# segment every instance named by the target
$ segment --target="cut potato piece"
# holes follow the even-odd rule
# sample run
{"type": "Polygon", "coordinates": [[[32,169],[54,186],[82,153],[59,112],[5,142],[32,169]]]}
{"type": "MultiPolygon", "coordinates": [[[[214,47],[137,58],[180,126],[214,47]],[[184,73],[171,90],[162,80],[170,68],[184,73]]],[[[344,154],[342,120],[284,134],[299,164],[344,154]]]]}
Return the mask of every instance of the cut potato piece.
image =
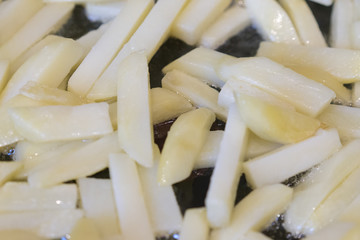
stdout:
{"type": "Polygon", "coordinates": [[[171,30],[171,35],[185,42],[189,45],[194,45],[198,43],[202,34],[221,13],[230,5],[231,1],[229,0],[215,0],[210,2],[206,0],[200,0],[196,1],[190,1],[186,6],[174,23],[171,30]]]}
{"type": "Polygon", "coordinates": [[[34,188],[30,187],[28,183],[24,182],[8,182],[0,188],[0,212],[14,212],[44,210],[67,209],[75,209],[77,202],[77,186],[74,184],[68,184],[58,185],[51,188],[34,188]]]}
{"type": "Polygon", "coordinates": [[[0,96],[0,104],[2,104],[18,94],[20,89],[28,82],[31,81],[38,82],[49,86],[50,87],[58,87],[73,67],[79,60],[82,56],[83,50],[81,46],[73,40],[64,38],[58,38],[45,47],[28,59],[16,72],[11,78],[0,96]]]}
{"type": "Polygon", "coordinates": [[[293,194],[293,190],[285,185],[280,184],[276,184],[260,188],[254,190],[237,204],[234,211],[231,223],[227,226],[221,229],[213,230],[212,232],[211,239],[215,240],[243,239],[248,231],[260,231],[275,219],[277,215],[283,212],[291,201],[293,194]]]}
{"type": "Polygon", "coordinates": [[[176,70],[167,73],[162,80],[162,87],[171,90],[181,95],[190,100],[192,104],[198,107],[203,107],[211,109],[217,116],[220,120],[226,121],[227,115],[227,110],[224,108],[218,105],[218,91],[212,88],[201,80],[186,74],[186,73],[176,70]]]}
{"type": "Polygon", "coordinates": [[[70,234],[67,235],[73,240],[85,240],[83,239],[90,240],[101,240],[100,234],[99,233],[93,221],[89,219],[85,218],[81,218],[76,224],[72,230],[70,234]]]}
{"type": "Polygon", "coordinates": [[[265,154],[278,148],[282,146],[282,144],[265,140],[259,137],[255,134],[251,132],[250,132],[247,150],[246,154],[245,159],[251,159],[261,155],[265,154]]]}
{"type": "Polygon", "coordinates": [[[210,226],[209,225],[206,216],[206,209],[204,208],[195,208],[191,209],[187,209],[185,213],[184,219],[183,226],[180,233],[180,240],[205,240],[209,239],[210,226]]]}
{"type": "Polygon", "coordinates": [[[76,106],[54,106],[32,107],[26,107],[10,108],[8,111],[18,133],[22,135],[25,139],[36,142],[43,142],[65,140],[73,140],[99,137],[113,132],[111,121],[109,115],[108,103],[93,103],[76,106]]]}
{"type": "Polygon", "coordinates": [[[331,129],[327,130],[319,129],[315,136],[309,138],[295,144],[285,146],[274,151],[250,160],[244,163],[244,170],[247,181],[253,189],[266,185],[280,183],[297,174],[307,170],[325,160],[341,147],[341,143],[336,129],[331,129]]]}
{"type": "MultiPolygon", "coordinates": [[[[162,234],[166,234],[180,232],[183,220],[179,205],[178,205],[175,194],[171,186],[159,186],[157,180],[158,163],[159,159],[155,159],[156,161],[154,166],[151,168],[138,167],[139,174],[142,185],[144,196],[149,213],[150,219],[152,224],[153,230],[157,236],[161,236],[162,234]]],[[[160,153],[158,148],[158,158],[160,158],[160,153]]]]}
{"type": "Polygon", "coordinates": [[[182,96],[171,91],[165,88],[153,88],[150,90],[151,106],[151,112],[153,124],[157,124],[177,117],[183,113],[187,112],[193,109],[192,105],[187,99],[182,96]]]}
{"type": "Polygon", "coordinates": [[[95,141],[87,143],[83,146],[71,152],[66,153],[62,155],[44,162],[38,166],[29,174],[28,179],[29,184],[34,187],[47,187],[71,180],[76,179],[94,174],[108,167],[108,155],[111,153],[116,153],[121,151],[117,138],[117,132],[103,137],[95,141]]]}
{"type": "Polygon", "coordinates": [[[215,22],[211,24],[211,26],[207,29],[205,31],[201,36],[200,41],[200,45],[208,48],[215,49],[222,45],[227,40],[241,31],[247,27],[251,22],[246,9],[236,5],[230,8],[229,8],[217,18],[215,22]]]}
{"type": "Polygon", "coordinates": [[[316,69],[322,72],[327,72],[341,83],[352,83],[360,80],[360,70],[358,66],[360,62],[360,51],[356,50],[333,48],[313,47],[278,43],[262,42],[258,50],[257,55],[260,56],[267,57],[288,67],[292,68],[292,66],[297,67],[307,67],[310,69],[316,69]]]}
{"type": "Polygon", "coordinates": [[[10,75],[10,66],[9,61],[5,60],[0,60],[0,94],[6,85],[9,79],[10,75]]]}
{"type": "Polygon", "coordinates": [[[210,131],[206,140],[206,141],[203,146],[198,158],[195,163],[194,169],[207,168],[213,168],[215,165],[220,148],[220,144],[222,140],[224,135],[224,131],[222,130],[218,130],[216,131],[210,131]]]}
{"type": "Polygon", "coordinates": [[[15,230],[19,231],[23,230],[30,231],[37,234],[42,237],[49,239],[60,238],[71,232],[71,231],[79,219],[81,219],[83,215],[83,211],[76,209],[67,209],[63,210],[48,210],[36,211],[16,212],[12,212],[4,213],[0,214],[0,231],[7,230],[15,230]]]}
{"type": "Polygon", "coordinates": [[[24,179],[39,165],[54,158],[58,158],[79,148],[86,145],[90,141],[77,140],[79,141],[61,142],[34,143],[32,143],[25,141],[20,141],[16,146],[15,150],[20,152],[20,156],[16,153],[16,160],[22,162],[23,166],[20,171],[16,175],[16,179],[24,179]],[[21,151],[23,152],[21,155],[21,151]]]}
{"type": "Polygon", "coordinates": [[[359,167],[351,173],[321,204],[314,212],[310,218],[306,223],[303,228],[303,232],[310,235],[310,234],[315,232],[324,227],[335,220],[341,212],[345,210],[348,205],[360,194],[360,189],[358,188],[358,184],[360,181],[360,169],[359,167]]]}
{"type": "Polygon", "coordinates": [[[248,60],[235,62],[231,64],[223,64],[220,66],[219,73],[222,79],[227,80],[234,78],[244,81],[265,91],[291,104],[300,112],[312,116],[318,115],[336,96],[332,90],[319,83],[305,77],[269,59],[262,57],[255,57],[248,60]]]}
{"type": "Polygon", "coordinates": [[[268,103],[251,96],[236,94],[237,105],[241,114],[242,118],[246,124],[255,134],[264,139],[284,144],[298,142],[312,136],[320,126],[320,121],[297,112],[279,107],[268,103]]]}
{"type": "Polygon", "coordinates": [[[337,220],[341,221],[352,222],[359,224],[360,222],[360,195],[358,195],[346,208],[345,210],[341,212],[337,219],[337,220]]]}
{"type": "Polygon", "coordinates": [[[349,222],[333,222],[322,229],[309,236],[304,238],[304,240],[325,240],[323,239],[332,240],[350,240],[347,236],[349,232],[356,227],[357,227],[355,223],[349,222]]]}
{"type": "Polygon", "coordinates": [[[151,240],[155,239],[144,197],[142,188],[137,169],[136,162],[131,159],[127,154],[110,154],[109,161],[109,166],[115,200],[122,235],[124,239],[136,239],[151,240]]]}
{"type": "Polygon", "coordinates": [[[302,43],[305,45],[311,46],[326,47],[327,45],[323,36],[320,30],[317,22],[311,10],[305,0],[281,0],[280,3],[287,12],[296,28],[297,32],[302,43]]]}
{"type": "Polygon", "coordinates": [[[1,7],[2,9],[0,16],[0,45],[4,44],[8,40],[25,24],[44,6],[43,2],[40,0],[13,0],[11,1],[7,1],[3,3],[1,7]]]}
{"type": "Polygon", "coordinates": [[[330,158],[322,163],[318,168],[314,168],[302,182],[295,188],[293,200],[285,214],[285,219],[284,228],[294,234],[298,234],[302,232],[304,226],[314,212],[329,195],[332,192],[338,187],[351,172],[360,166],[360,140],[354,140],[343,147],[340,151],[336,153],[330,158]]]}
{"type": "Polygon", "coordinates": [[[246,7],[249,14],[251,18],[263,37],[267,40],[275,42],[281,42],[295,44],[300,44],[300,40],[298,36],[295,28],[289,17],[282,7],[274,0],[245,0],[246,7]]]}
{"type": "Polygon", "coordinates": [[[360,109],[358,108],[331,104],[324,110],[322,114],[319,115],[318,119],[325,124],[331,127],[337,128],[341,139],[345,141],[360,137],[360,109]]]}
{"type": "Polygon", "coordinates": [[[68,85],[68,90],[83,97],[87,95],[94,83],[100,76],[122,47],[128,40],[153,6],[153,0],[133,0],[125,3],[125,7],[121,13],[112,21],[106,31],[93,47],[70,78],[68,85]]]}
{"type": "Polygon", "coordinates": [[[21,169],[23,165],[19,162],[2,162],[4,161],[0,162],[0,186],[2,185],[9,180],[10,180],[15,177],[15,176],[21,169]]]}
{"type": "Polygon", "coordinates": [[[9,60],[11,64],[23,53],[34,44],[52,31],[56,31],[69,17],[75,5],[72,3],[53,3],[51,4],[47,4],[41,9],[20,29],[5,43],[0,47],[0,59],[4,59],[9,60]]]}
{"type": "Polygon", "coordinates": [[[238,59],[232,56],[209,49],[201,47],[196,48],[165,66],[162,71],[165,73],[167,73],[175,69],[186,73],[197,78],[201,79],[205,81],[210,85],[214,85],[216,87],[221,87],[224,85],[224,81],[220,79],[216,72],[218,65],[222,62],[230,62],[238,59]]]}
{"type": "Polygon", "coordinates": [[[117,88],[118,86],[117,103],[118,135],[120,144],[128,155],[138,163],[146,167],[151,167],[153,164],[153,146],[154,142],[153,135],[153,127],[150,109],[150,99],[149,92],[150,86],[147,59],[145,55],[141,53],[134,53],[129,56],[120,64],[117,88]]]}
{"type": "Polygon", "coordinates": [[[353,12],[354,6],[352,0],[336,0],[333,6],[331,15],[330,34],[330,38],[331,46],[335,48],[351,48],[351,28],[353,20],[353,12]]]}
{"type": "MultiPolygon", "coordinates": [[[[350,35],[351,39],[351,48],[353,49],[360,50],[360,21],[357,20],[357,21],[352,22],[352,25],[350,31],[351,31],[350,35]]],[[[360,10],[360,5],[359,8],[360,10]]]]}
{"type": "Polygon", "coordinates": [[[111,23],[105,23],[107,24],[103,24],[98,28],[89,32],[77,39],[75,40],[84,48],[84,52],[83,56],[85,59],[85,56],[89,53],[91,49],[101,37],[108,28],[110,24],[111,23]]]}
{"type": "Polygon", "coordinates": [[[275,96],[253,85],[239,79],[231,78],[233,79],[228,80],[221,90],[219,94],[218,100],[218,104],[226,108],[227,108],[233,103],[235,103],[235,94],[242,94],[249,95],[262,100],[271,104],[291,110],[295,110],[294,106],[287,102],[282,100],[275,96]]]}
{"type": "Polygon", "coordinates": [[[212,227],[221,227],[225,226],[230,222],[234,206],[237,188],[243,168],[243,163],[247,145],[248,137],[248,130],[241,117],[239,111],[235,103],[230,107],[225,129],[224,136],[221,142],[220,148],[216,163],[210,182],[205,201],[208,221],[212,227]]]}
{"type": "Polygon", "coordinates": [[[120,230],[119,226],[118,219],[116,212],[115,202],[113,193],[111,180],[109,179],[82,178],[77,181],[79,188],[80,198],[81,202],[81,206],[84,211],[84,214],[87,219],[91,220],[99,232],[101,239],[107,240],[111,240],[120,239],[120,230]]]}
{"type": "Polygon", "coordinates": [[[183,114],[175,121],[171,127],[164,145],[161,155],[158,172],[158,182],[162,185],[169,185],[181,181],[189,176],[194,167],[196,159],[197,159],[205,142],[212,124],[215,120],[215,114],[211,111],[205,108],[201,108],[183,114]]]}
{"type": "Polygon", "coordinates": [[[88,102],[84,99],[83,99],[77,95],[70,92],[53,87],[49,87],[46,85],[31,81],[30,81],[20,89],[20,94],[35,100],[46,102],[50,105],[80,105],[88,102]]]}
{"type": "Polygon", "coordinates": [[[103,23],[107,23],[112,20],[116,18],[119,14],[124,14],[124,13],[126,9],[126,1],[103,1],[105,0],[99,1],[91,1],[87,0],[86,2],[85,0],[85,13],[88,19],[93,22],[99,21],[103,23]]]}
{"type": "Polygon", "coordinates": [[[152,9],[138,29],[120,51],[116,57],[96,82],[88,94],[87,98],[96,100],[107,99],[115,97],[116,95],[117,75],[119,66],[126,57],[135,52],[143,51],[149,63],[153,56],[160,47],[164,41],[168,38],[170,29],[176,17],[186,3],[186,0],[159,0],[152,9]]]}

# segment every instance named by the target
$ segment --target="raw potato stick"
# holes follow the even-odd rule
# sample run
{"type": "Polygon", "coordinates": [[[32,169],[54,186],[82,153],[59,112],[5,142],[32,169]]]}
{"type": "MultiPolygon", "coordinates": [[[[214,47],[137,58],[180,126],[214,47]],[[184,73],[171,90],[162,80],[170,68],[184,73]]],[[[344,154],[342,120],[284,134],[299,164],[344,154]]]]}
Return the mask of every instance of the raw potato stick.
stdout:
{"type": "Polygon", "coordinates": [[[235,57],[209,49],[201,47],[192,50],[186,54],[177,59],[165,66],[162,70],[165,74],[175,69],[183,72],[194,77],[198,78],[203,80],[209,84],[219,88],[224,85],[224,81],[220,79],[216,71],[219,64],[224,61],[230,62],[237,59],[235,57]]]}
{"type": "Polygon", "coordinates": [[[123,239],[133,239],[154,240],[155,238],[151,224],[148,211],[144,197],[136,163],[135,161],[130,158],[127,154],[110,154],[109,159],[109,165],[110,173],[118,216],[123,239]]]}
{"type": "Polygon", "coordinates": [[[10,75],[10,66],[9,61],[5,60],[0,60],[0,95],[6,85],[9,79],[10,75]]]}
{"type": "Polygon", "coordinates": [[[287,12],[292,21],[295,26],[300,39],[304,45],[311,46],[326,47],[327,45],[323,36],[320,30],[317,22],[311,10],[305,0],[281,0],[280,3],[287,12]]]}
{"type": "Polygon", "coordinates": [[[198,43],[202,34],[211,24],[230,4],[232,0],[213,0],[209,1],[205,0],[191,0],[181,13],[174,23],[171,32],[172,36],[182,40],[189,45],[194,45],[198,43]]]}
{"type": "Polygon", "coordinates": [[[83,239],[90,240],[101,240],[101,238],[96,226],[92,220],[86,218],[82,218],[78,220],[76,224],[71,231],[70,235],[72,240],[85,240],[83,239]]]}
{"type": "Polygon", "coordinates": [[[116,55],[121,48],[125,44],[141,23],[154,4],[152,0],[133,0],[127,2],[123,10],[110,24],[105,32],[92,48],[85,58],[69,79],[68,90],[77,94],[82,97],[86,96],[96,80],[97,80],[116,55]]]}
{"type": "Polygon", "coordinates": [[[330,34],[330,42],[331,47],[338,48],[346,48],[351,49],[351,29],[353,18],[353,13],[354,5],[352,0],[336,0],[334,3],[331,15],[330,34]]]}
{"type": "Polygon", "coordinates": [[[327,130],[319,129],[315,136],[306,139],[300,142],[290,145],[286,145],[274,151],[258,157],[254,159],[247,160],[244,164],[244,171],[247,181],[253,189],[254,188],[282,182],[289,178],[307,170],[325,160],[335,152],[339,150],[342,146],[336,129],[329,129],[327,130]]]}
{"type": "Polygon", "coordinates": [[[207,221],[206,214],[206,209],[204,208],[195,208],[191,209],[187,209],[185,213],[184,219],[183,226],[180,233],[180,240],[207,240],[209,237],[210,227],[207,221]]]}
{"type": "Polygon", "coordinates": [[[13,179],[17,173],[18,172],[19,172],[22,167],[22,163],[20,162],[0,162],[0,186],[1,186],[6,182],[13,179]]]}
{"type": "Polygon", "coordinates": [[[186,74],[182,72],[177,70],[173,70],[165,75],[161,82],[163,87],[179,94],[183,96],[191,102],[195,106],[200,107],[204,107],[212,110],[217,116],[220,120],[226,121],[227,117],[227,110],[217,104],[219,95],[218,91],[212,88],[201,80],[186,74]]]}
{"type": "Polygon", "coordinates": [[[4,44],[8,40],[28,21],[45,5],[41,0],[10,0],[12,1],[7,1],[1,4],[0,13],[0,45],[4,44]]]}
{"type": "Polygon", "coordinates": [[[47,4],[40,10],[18,31],[5,43],[0,47],[0,59],[5,59],[10,61],[10,63],[14,62],[16,59],[18,57],[29,48],[38,41],[62,25],[67,19],[70,15],[75,5],[71,3],[50,3],[52,4],[47,4]]]}
{"type": "Polygon", "coordinates": [[[236,5],[230,8],[229,8],[218,17],[215,22],[211,24],[211,25],[202,35],[200,39],[200,45],[207,48],[216,49],[224,43],[230,38],[246,28],[251,22],[251,21],[245,8],[240,7],[236,5]]]}
{"type": "Polygon", "coordinates": [[[130,55],[120,64],[118,76],[118,82],[117,86],[118,90],[117,99],[117,120],[119,144],[129,156],[142,166],[149,167],[153,165],[154,158],[153,147],[154,142],[153,125],[151,117],[149,89],[150,89],[149,75],[148,70],[148,65],[146,57],[143,53],[136,52],[130,55]]]}
{"type": "Polygon", "coordinates": [[[208,221],[212,227],[217,228],[226,226],[230,222],[234,206],[237,188],[241,175],[242,175],[243,165],[248,139],[248,130],[242,119],[235,103],[230,108],[223,138],[220,144],[220,148],[212,176],[211,176],[209,188],[205,199],[205,203],[208,221]]]}
{"type": "Polygon", "coordinates": [[[183,180],[189,176],[194,167],[196,161],[205,142],[212,124],[215,120],[215,115],[212,111],[205,108],[201,108],[185,113],[178,117],[171,127],[164,145],[161,155],[158,171],[158,181],[160,185],[170,185],[183,180]]]}
{"type": "Polygon", "coordinates": [[[94,84],[87,96],[87,98],[95,100],[114,98],[116,94],[117,75],[119,66],[124,59],[132,53],[140,51],[143,51],[147,58],[148,63],[164,41],[168,38],[170,29],[174,20],[185,4],[186,4],[187,0],[159,0],[154,6],[143,22],[108,67],[94,84]]]}
{"type": "Polygon", "coordinates": [[[222,130],[217,130],[215,131],[210,131],[207,138],[205,143],[200,153],[198,158],[195,163],[194,169],[209,168],[213,168],[215,165],[216,161],[220,148],[220,144],[224,135],[224,131],[222,130]]]}
{"type": "Polygon", "coordinates": [[[292,44],[301,44],[295,28],[289,17],[276,0],[245,0],[245,4],[250,17],[260,33],[266,40],[274,42],[280,42],[292,44]]]}
{"type": "Polygon", "coordinates": [[[79,178],[77,182],[79,189],[80,198],[81,202],[81,207],[84,211],[84,214],[87,219],[91,220],[99,232],[101,239],[105,240],[118,239],[120,238],[120,231],[113,192],[111,179],[82,178],[79,178]]]}

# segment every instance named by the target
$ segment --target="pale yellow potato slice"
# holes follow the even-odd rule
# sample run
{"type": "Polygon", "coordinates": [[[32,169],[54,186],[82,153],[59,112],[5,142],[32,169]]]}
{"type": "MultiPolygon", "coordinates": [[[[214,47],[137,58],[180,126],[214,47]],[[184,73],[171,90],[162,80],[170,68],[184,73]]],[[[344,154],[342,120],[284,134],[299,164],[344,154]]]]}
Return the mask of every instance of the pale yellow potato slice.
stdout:
{"type": "Polygon", "coordinates": [[[72,3],[53,3],[51,4],[47,4],[35,14],[32,18],[28,20],[26,24],[20,29],[5,43],[0,47],[0,59],[5,59],[10,61],[10,63],[14,62],[16,59],[18,57],[34,44],[50,33],[58,28],[67,20],[71,13],[75,5],[72,3]]]}
{"type": "Polygon", "coordinates": [[[330,43],[331,47],[338,48],[351,48],[351,28],[353,19],[353,15],[354,5],[352,0],[336,0],[333,6],[331,15],[330,30],[330,43]]]}
{"type": "Polygon", "coordinates": [[[16,72],[11,78],[0,96],[0,104],[3,104],[10,99],[19,93],[19,91],[27,82],[32,81],[41,83],[49,86],[50,87],[58,87],[73,67],[81,58],[83,51],[81,46],[73,40],[64,38],[58,38],[28,59],[16,72]]]}
{"type": "Polygon", "coordinates": [[[0,94],[6,85],[10,77],[10,66],[9,61],[5,60],[0,60],[0,94]]]}
{"type": "Polygon", "coordinates": [[[300,40],[298,36],[295,28],[291,20],[285,11],[276,0],[245,0],[246,7],[250,17],[256,26],[258,30],[264,39],[275,42],[280,42],[294,44],[301,44],[300,40]]]}
{"type": "Polygon", "coordinates": [[[322,163],[318,168],[314,168],[304,180],[294,189],[294,197],[285,214],[285,221],[284,226],[286,230],[294,234],[298,234],[302,232],[304,226],[314,212],[321,204],[346,178],[352,171],[359,167],[360,162],[358,157],[360,153],[360,140],[354,140],[343,147],[340,151],[336,153],[330,158],[322,163]]]}
{"type": "Polygon", "coordinates": [[[76,140],[99,137],[113,132],[107,103],[94,103],[75,106],[53,106],[31,107],[26,107],[10,108],[8,111],[13,122],[17,132],[26,139],[35,142],[44,142],[66,140],[76,140]]]}
{"type": "Polygon", "coordinates": [[[73,240],[85,240],[83,239],[92,240],[100,240],[102,239],[93,221],[87,218],[81,218],[72,229],[70,234],[66,234],[73,240]]]}
{"type": "Polygon", "coordinates": [[[84,58],[89,53],[91,49],[101,37],[108,28],[111,22],[104,24],[102,24],[98,29],[90,31],[76,40],[78,43],[82,45],[85,50],[84,53],[84,58]]]}
{"type": "Polygon", "coordinates": [[[231,104],[235,102],[235,94],[242,94],[249,95],[267,102],[280,107],[286,108],[290,110],[295,110],[295,107],[289,103],[265,91],[264,90],[246,82],[236,78],[230,78],[225,84],[220,91],[218,99],[218,104],[228,109],[231,104]]]}
{"type": "Polygon", "coordinates": [[[213,230],[210,239],[216,240],[243,239],[247,232],[252,231],[260,231],[275,219],[277,215],[283,212],[291,201],[293,194],[293,190],[285,185],[280,184],[276,184],[260,188],[254,190],[238,203],[235,207],[231,223],[224,228],[213,230]]]}
{"type": "Polygon", "coordinates": [[[171,127],[164,145],[161,155],[158,171],[158,182],[162,185],[170,185],[180,181],[188,177],[193,169],[197,158],[199,155],[208,135],[210,127],[215,120],[215,114],[211,111],[205,108],[200,108],[180,115],[171,127]]]}
{"type": "Polygon", "coordinates": [[[321,240],[325,239],[330,240],[349,240],[353,239],[354,240],[358,238],[349,238],[348,234],[354,229],[358,227],[355,223],[351,222],[349,222],[335,221],[324,228],[318,231],[313,234],[302,239],[307,240],[321,240]]]}
{"type": "Polygon", "coordinates": [[[211,109],[216,115],[220,119],[226,121],[227,115],[227,110],[217,104],[218,100],[219,92],[208,85],[200,79],[198,79],[178,70],[174,70],[167,73],[162,80],[162,87],[170,90],[179,94],[183,96],[191,102],[194,106],[199,107],[203,107],[211,109]]]}
{"type": "Polygon", "coordinates": [[[227,80],[234,78],[244,81],[267,92],[292,105],[300,112],[313,117],[317,115],[328,106],[331,101],[335,98],[336,94],[330,89],[320,83],[307,78],[265,57],[255,57],[244,61],[239,61],[229,64],[224,63],[220,67],[218,72],[222,79],[227,80]]]}
{"type": "Polygon", "coordinates": [[[250,25],[251,21],[247,12],[245,8],[235,5],[223,12],[203,33],[199,41],[200,45],[207,48],[216,49],[224,43],[230,38],[238,33],[250,25]]]}
{"type": "Polygon", "coordinates": [[[77,140],[77,141],[58,142],[36,143],[25,141],[21,141],[16,144],[15,150],[21,152],[16,154],[15,159],[24,165],[17,173],[16,176],[17,179],[24,179],[39,165],[54,158],[57,158],[62,156],[86,145],[88,141],[77,140]]]}
{"type": "Polygon", "coordinates": [[[266,185],[280,183],[297,174],[305,171],[325,160],[330,156],[341,148],[341,143],[336,129],[331,129],[327,130],[319,129],[315,135],[300,142],[293,144],[284,146],[266,154],[250,160],[244,163],[244,171],[248,184],[253,188],[257,188],[266,185]]]}
{"type": "Polygon", "coordinates": [[[216,87],[221,87],[224,85],[224,81],[220,79],[216,71],[219,64],[225,61],[230,62],[237,59],[235,57],[209,49],[201,47],[196,48],[165,66],[162,70],[165,74],[175,69],[179,70],[193,76],[203,80],[207,82],[207,83],[216,87]]]}
{"type": "Polygon", "coordinates": [[[360,223],[360,210],[359,212],[360,206],[360,195],[358,195],[346,208],[346,209],[341,212],[337,219],[340,221],[354,222],[358,224],[360,223]]]}
{"type": "Polygon", "coordinates": [[[107,23],[112,20],[116,18],[119,14],[123,14],[125,10],[125,8],[127,1],[121,0],[117,0],[119,1],[113,1],[93,2],[89,1],[85,2],[84,6],[86,15],[89,20],[94,22],[99,21],[103,23],[107,23]]]}
{"type": "Polygon", "coordinates": [[[29,211],[44,210],[67,209],[75,209],[78,200],[77,193],[77,186],[74,184],[65,184],[54,186],[50,188],[36,188],[30,187],[28,183],[24,182],[6,182],[0,189],[0,212],[16,212],[29,211]]]}
{"type": "Polygon", "coordinates": [[[305,0],[281,0],[280,2],[281,6],[285,9],[296,28],[299,37],[302,43],[305,45],[311,46],[326,47],[327,45],[323,36],[320,30],[317,22],[311,10],[305,0]]]}
{"type": "Polygon", "coordinates": [[[351,107],[331,104],[318,116],[318,119],[325,124],[331,127],[337,128],[339,134],[342,141],[345,141],[360,137],[360,121],[359,123],[360,115],[360,109],[355,107],[351,107]]]}
{"type": "Polygon", "coordinates": [[[185,214],[182,228],[180,232],[180,240],[205,240],[209,239],[210,227],[206,217],[206,209],[204,208],[192,208],[186,210],[185,214]]]}
{"type": "Polygon", "coordinates": [[[257,55],[269,58],[290,68],[295,67],[305,67],[318,70],[322,72],[326,72],[331,75],[341,83],[352,83],[360,80],[360,70],[358,67],[360,60],[360,51],[347,49],[314,47],[304,46],[296,46],[288,44],[262,42],[258,50],[257,55]],[[353,61],[349,61],[350,58],[353,61]]]}
{"type": "Polygon", "coordinates": [[[87,98],[96,100],[114,98],[116,94],[117,75],[119,66],[124,59],[132,53],[140,51],[143,51],[149,63],[153,56],[160,47],[164,41],[168,38],[170,29],[176,17],[186,3],[186,0],[159,0],[151,10],[143,22],[127,43],[124,46],[113,61],[96,82],[88,94],[87,98]]]}
{"type": "Polygon", "coordinates": [[[0,162],[0,186],[7,182],[8,181],[13,179],[17,173],[21,170],[22,166],[23,166],[21,162],[12,162],[14,161],[7,162],[4,161],[0,162]]]}
{"type": "Polygon", "coordinates": [[[108,155],[111,153],[116,153],[121,151],[117,138],[117,133],[112,133],[114,134],[107,135],[95,141],[87,143],[73,151],[67,152],[61,155],[43,162],[40,164],[29,174],[28,179],[29,184],[34,187],[47,187],[71,180],[76,179],[94,174],[108,167],[108,155]]]}
{"type": "Polygon", "coordinates": [[[87,100],[82,98],[75,94],[64,90],[53,87],[48,86],[37,82],[29,81],[20,89],[20,94],[29,98],[36,100],[45,102],[51,105],[77,105],[86,104],[87,100]]]}
{"type": "Polygon", "coordinates": [[[0,15],[0,45],[1,45],[11,38],[21,27],[26,24],[28,20],[37,13],[44,5],[41,0],[13,0],[11,1],[7,1],[2,3],[0,15]]]}
{"type": "Polygon", "coordinates": [[[229,0],[215,0],[211,1],[201,0],[195,1],[189,1],[189,2],[174,23],[171,30],[171,34],[172,36],[180,39],[185,42],[189,45],[194,45],[198,43],[200,39],[203,32],[210,26],[212,22],[216,20],[226,8],[230,5],[231,1],[229,0]]]}
{"type": "Polygon", "coordinates": [[[153,166],[153,146],[154,142],[153,133],[153,125],[151,117],[149,89],[150,89],[148,66],[146,57],[143,53],[133,53],[126,58],[119,66],[118,82],[117,86],[118,90],[117,99],[117,120],[119,144],[123,147],[124,151],[133,159],[142,166],[149,167],[153,166]]]}
{"type": "Polygon", "coordinates": [[[334,221],[342,211],[348,207],[351,202],[360,194],[360,191],[358,187],[358,183],[360,180],[360,168],[357,168],[332,192],[330,194],[320,205],[305,224],[303,228],[303,232],[309,235],[323,228],[327,225],[334,221]]]}
{"type": "Polygon", "coordinates": [[[246,156],[245,158],[248,159],[254,158],[258,156],[262,155],[279,148],[283,145],[281,144],[265,140],[259,137],[255,134],[251,132],[250,132],[249,136],[249,140],[247,149],[246,156]]]}
{"type": "Polygon", "coordinates": [[[249,129],[257,135],[265,140],[272,141],[284,144],[289,143],[296,143],[314,135],[316,131],[320,126],[320,121],[318,120],[292,110],[285,109],[275,105],[272,105],[266,102],[251,96],[238,94],[236,97],[237,105],[243,120],[249,129]]]}
{"type": "Polygon", "coordinates": [[[351,39],[351,48],[353,49],[360,50],[360,21],[357,20],[357,21],[352,22],[352,25],[350,31],[351,31],[350,35],[351,39]]]}
{"type": "Polygon", "coordinates": [[[111,179],[83,178],[77,180],[79,191],[81,204],[81,208],[84,210],[84,214],[87,219],[91,220],[99,232],[101,239],[108,240],[112,239],[114,240],[120,238],[120,231],[113,192],[112,187],[111,179]]]}
{"type": "Polygon", "coordinates": [[[77,94],[83,97],[87,94],[95,82],[100,76],[111,62],[122,47],[129,39],[143,20],[154,4],[152,0],[133,0],[127,2],[123,10],[110,24],[105,32],[92,48],[85,58],[69,79],[68,90],[77,94]]]}
{"type": "Polygon", "coordinates": [[[223,138],[220,144],[220,147],[213,173],[212,174],[208,191],[205,199],[205,203],[208,221],[213,228],[226,226],[230,221],[232,216],[238,183],[243,172],[243,163],[246,151],[248,140],[248,129],[243,121],[239,111],[234,103],[230,108],[223,138]]]}
{"type": "Polygon", "coordinates": [[[123,239],[138,239],[151,240],[155,239],[154,233],[151,224],[149,214],[144,197],[136,162],[130,158],[127,154],[110,154],[109,159],[109,165],[110,173],[119,221],[123,239]]]}
{"type": "Polygon", "coordinates": [[[150,90],[151,106],[151,110],[152,120],[153,124],[157,124],[177,117],[182,114],[193,109],[192,104],[184,97],[169,90],[165,88],[153,88],[150,90]]]}
{"type": "Polygon", "coordinates": [[[357,82],[353,84],[352,89],[352,105],[355,107],[360,107],[360,82],[357,82]]]}
{"type": "Polygon", "coordinates": [[[194,169],[207,168],[213,168],[215,165],[220,148],[220,144],[222,140],[224,135],[224,131],[222,130],[218,130],[214,131],[210,131],[206,140],[206,141],[203,146],[199,155],[199,156],[195,162],[194,169]]]}
{"type": "Polygon", "coordinates": [[[12,121],[8,113],[8,108],[11,107],[34,106],[42,106],[46,105],[46,103],[39,101],[34,100],[29,98],[22,95],[17,95],[9,101],[3,106],[0,106],[0,147],[3,147],[14,143],[20,140],[23,140],[23,137],[18,133],[16,131],[12,121]]]}
{"type": "Polygon", "coordinates": [[[60,210],[47,210],[35,211],[13,212],[9,212],[0,214],[0,231],[9,230],[26,231],[30,231],[44,238],[49,239],[60,238],[71,232],[77,221],[83,217],[83,211],[79,209],[64,209],[60,210]]]}
{"type": "Polygon", "coordinates": [[[183,221],[183,218],[173,190],[172,186],[159,186],[157,180],[158,163],[160,156],[160,151],[156,146],[157,157],[156,157],[154,166],[150,168],[138,167],[139,175],[141,182],[145,200],[148,209],[149,215],[154,233],[159,236],[165,233],[171,233],[180,232],[183,221]]]}

